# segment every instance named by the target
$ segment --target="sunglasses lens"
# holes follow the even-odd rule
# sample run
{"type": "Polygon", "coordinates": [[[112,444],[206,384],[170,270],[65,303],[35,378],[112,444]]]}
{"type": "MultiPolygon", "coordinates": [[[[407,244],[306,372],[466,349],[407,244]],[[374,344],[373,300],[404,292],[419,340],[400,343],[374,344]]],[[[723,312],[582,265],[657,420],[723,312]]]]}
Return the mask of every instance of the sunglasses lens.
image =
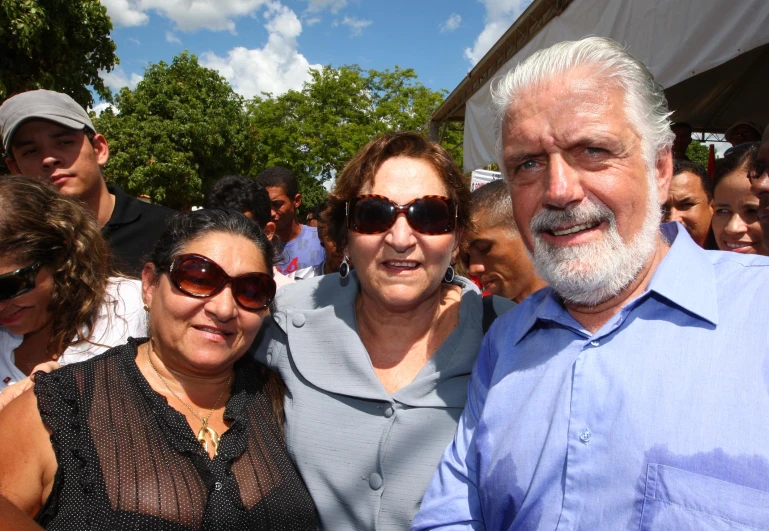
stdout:
{"type": "Polygon", "coordinates": [[[27,291],[29,291],[26,280],[25,278],[13,276],[8,278],[0,279],[0,301],[10,299],[22,294],[27,291]]]}
{"type": "Polygon", "coordinates": [[[23,268],[15,272],[0,275],[0,301],[11,299],[24,294],[30,291],[36,287],[35,280],[40,264],[36,263],[28,267],[23,268]]]}
{"type": "Polygon", "coordinates": [[[375,197],[364,197],[356,200],[352,212],[352,219],[353,225],[358,232],[366,234],[374,234],[384,232],[392,226],[395,216],[395,211],[393,206],[387,199],[375,197]]]}
{"type": "Polygon", "coordinates": [[[259,310],[267,307],[272,301],[274,297],[276,289],[274,280],[266,274],[260,273],[256,273],[237,278],[233,287],[234,295],[241,306],[247,309],[254,310],[259,310]]]}
{"type": "Polygon", "coordinates": [[[415,201],[409,210],[408,217],[410,225],[417,231],[427,234],[440,234],[450,231],[452,227],[452,215],[450,202],[438,197],[426,197],[415,201]]]}
{"type": "Polygon", "coordinates": [[[222,270],[215,264],[196,257],[190,257],[182,261],[175,267],[171,276],[172,279],[182,291],[194,296],[207,296],[212,294],[218,290],[222,285],[224,279],[222,270]]]}

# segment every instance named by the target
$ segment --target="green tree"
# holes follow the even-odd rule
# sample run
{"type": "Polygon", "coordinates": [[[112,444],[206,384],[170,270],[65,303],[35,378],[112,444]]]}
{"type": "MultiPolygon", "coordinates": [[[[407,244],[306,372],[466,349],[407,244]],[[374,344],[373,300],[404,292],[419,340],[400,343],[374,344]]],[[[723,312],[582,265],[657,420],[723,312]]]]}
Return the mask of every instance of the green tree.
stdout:
{"type": "Polygon", "coordinates": [[[700,165],[706,169],[708,168],[709,152],[709,147],[706,145],[694,139],[687,149],[686,155],[691,161],[700,165]]]}
{"type": "Polygon", "coordinates": [[[103,5],[97,0],[1,0],[0,6],[0,102],[16,93],[42,88],[67,93],[85,107],[93,105],[93,96],[88,87],[92,86],[100,97],[111,102],[111,93],[97,73],[101,70],[111,70],[118,62],[115,43],[110,37],[112,24],[103,5]]]}
{"type": "Polygon", "coordinates": [[[427,134],[430,116],[445,97],[445,91],[434,91],[420,84],[413,69],[375,70],[364,71],[356,65],[334,68],[327,66],[311,72],[311,78],[300,91],[293,90],[279,96],[265,94],[250,101],[247,106],[250,124],[258,135],[262,149],[258,166],[264,167],[281,165],[292,169],[300,180],[306,206],[311,206],[326,197],[321,184],[339,172],[356,152],[374,137],[390,131],[417,131],[427,134]]]}
{"type": "Polygon", "coordinates": [[[202,67],[194,55],[185,52],[174,58],[170,65],[163,62],[151,65],[145,71],[144,79],[132,90],[124,87],[116,98],[117,114],[108,109],[94,120],[95,126],[109,140],[111,155],[105,169],[107,179],[116,183],[129,193],[149,195],[153,201],[182,209],[201,203],[204,191],[218,178],[228,174],[253,174],[254,157],[259,148],[246,120],[243,100],[216,71],[202,67]]]}

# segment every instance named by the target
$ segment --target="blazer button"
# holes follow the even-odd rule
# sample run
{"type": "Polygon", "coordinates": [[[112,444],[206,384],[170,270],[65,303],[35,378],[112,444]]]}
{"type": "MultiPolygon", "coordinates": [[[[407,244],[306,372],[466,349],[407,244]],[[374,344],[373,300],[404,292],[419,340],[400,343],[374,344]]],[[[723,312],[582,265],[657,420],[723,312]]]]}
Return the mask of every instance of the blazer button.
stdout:
{"type": "Polygon", "coordinates": [[[394,412],[393,408],[391,407],[387,407],[384,411],[384,416],[387,418],[389,418],[393,416],[394,412]]]}
{"type": "Polygon", "coordinates": [[[378,473],[374,473],[370,475],[369,480],[369,484],[371,489],[373,490],[377,490],[381,488],[383,483],[383,479],[378,473]]]}
{"type": "Polygon", "coordinates": [[[300,313],[298,313],[292,316],[292,323],[295,327],[299,328],[303,326],[304,325],[306,320],[304,315],[300,313]]]}

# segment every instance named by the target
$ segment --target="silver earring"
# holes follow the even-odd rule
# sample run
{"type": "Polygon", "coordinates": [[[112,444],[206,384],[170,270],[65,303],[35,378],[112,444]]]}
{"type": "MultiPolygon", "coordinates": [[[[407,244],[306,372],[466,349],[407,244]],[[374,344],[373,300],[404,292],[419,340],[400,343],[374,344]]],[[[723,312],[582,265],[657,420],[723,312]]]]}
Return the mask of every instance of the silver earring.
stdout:
{"type": "Polygon", "coordinates": [[[453,280],[455,276],[455,271],[453,267],[454,266],[450,264],[444,275],[443,281],[447,283],[451,283],[453,280]]]}
{"type": "Polygon", "coordinates": [[[348,256],[345,254],[339,268],[339,273],[341,278],[347,278],[350,272],[350,267],[348,261],[348,256]]]}

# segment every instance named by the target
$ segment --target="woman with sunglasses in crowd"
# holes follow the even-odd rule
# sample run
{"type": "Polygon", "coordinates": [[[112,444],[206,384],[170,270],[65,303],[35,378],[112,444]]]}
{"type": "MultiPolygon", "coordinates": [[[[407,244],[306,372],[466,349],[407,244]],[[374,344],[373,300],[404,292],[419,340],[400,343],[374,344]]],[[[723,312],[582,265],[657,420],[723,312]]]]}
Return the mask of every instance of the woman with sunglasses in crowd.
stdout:
{"type": "Polygon", "coordinates": [[[136,529],[175,530],[262,529],[309,530],[317,528],[314,506],[285,449],[281,429],[283,390],[279,377],[248,358],[240,360],[258,332],[275,292],[272,270],[272,249],[262,230],[240,213],[209,209],[179,215],[172,219],[142,272],[142,294],[148,316],[150,339],[132,339],[96,358],[36,377],[35,387],[9,404],[0,414],[0,439],[7,441],[24,433],[25,444],[0,446],[0,494],[47,529],[136,529]]]}
{"type": "MultiPolygon", "coordinates": [[[[307,280],[282,288],[255,357],[279,371],[287,385],[286,428],[287,446],[318,508],[321,528],[332,530],[365,529],[407,529],[441,456],[453,436],[466,399],[467,382],[483,336],[483,302],[475,285],[454,273],[453,264],[458,253],[462,230],[468,226],[469,188],[447,151],[414,133],[396,133],[377,138],[358,152],[338,176],[321,223],[344,256],[339,273],[307,280]]],[[[498,314],[513,304],[496,298],[498,314]]]]}
{"type": "Polygon", "coordinates": [[[751,184],[748,178],[748,172],[757,159],[759,143],[743,143],[727,150],[724,158],[718,163],[713,180],[713,211],[712,228],[719,250],[751,254],[769,254],[763,243],[763,232],[758,218],[759,200],[751,191],[751,184]]]}
{"type": "Polygon", "coordinates": [[[92,215],[77,201],[63,196],[52,186],[26,177],[13,176],[0,178],[0,375],[1,403],[5,403],[31,385],[28,377],[36,366],[54,361],[62,365],[85,360],[114,346],[124,343],[129,336],[143,334],[144,324],[139,281],[110,276],[112,269],[111,252],[92,215]]]}

